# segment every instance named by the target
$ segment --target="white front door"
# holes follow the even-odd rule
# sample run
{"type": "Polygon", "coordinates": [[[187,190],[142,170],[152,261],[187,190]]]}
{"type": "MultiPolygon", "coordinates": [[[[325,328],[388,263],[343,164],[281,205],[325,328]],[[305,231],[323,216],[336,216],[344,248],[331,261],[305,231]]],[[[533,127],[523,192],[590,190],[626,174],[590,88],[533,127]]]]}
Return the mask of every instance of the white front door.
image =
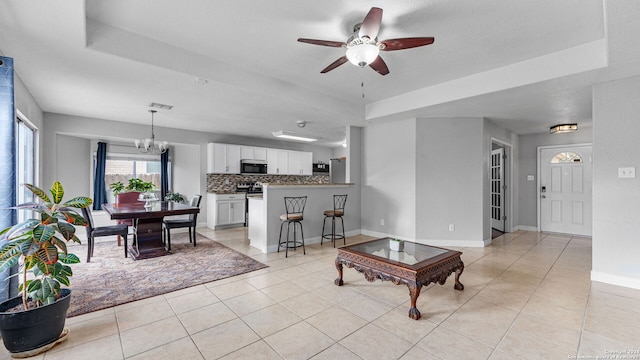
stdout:
{"type": "Polygon", "coordinates": [[[540,202],[540,230],[544,232],[552,232],[591,236],[592,232],[592,149],[591,145],[572,146],[547,148],[539,149],[540,186],[539,190],[540,202]]]}
{"type": "Polygon", "coordinates": [[[504,159],[504,148],[493,149],[491,153],[491,194],[490,192],[491,200],[491,228],[504,232],[505,215],[504,212],[504,190],[505,186],[504,181],[504,171],[503,167],[504,159]]]}

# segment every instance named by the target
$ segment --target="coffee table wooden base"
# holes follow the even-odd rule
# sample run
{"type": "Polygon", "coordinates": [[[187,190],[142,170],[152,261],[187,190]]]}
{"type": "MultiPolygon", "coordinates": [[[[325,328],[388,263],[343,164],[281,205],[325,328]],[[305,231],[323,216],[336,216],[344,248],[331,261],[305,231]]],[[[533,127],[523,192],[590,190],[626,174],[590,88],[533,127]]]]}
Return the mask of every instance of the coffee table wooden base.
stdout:
{"type": "Polygon", "coordinates": [[[390,281],[397,285],[402,284],[406,284],[409,289],[411,304],[408,315],[412,319],[417,320],[421,318],[420,312],[416,306],[416,301],[420,294],[421,288],[431,283],[445,284],[447,278],[455,271],[455,280],[454,289],[461,291],[464,289],[464,285],[458,280],[464,269],[464,264],[460,258],[460,253],[455,254],[445,259],[427,265],[416,271],[368,257],[346,252],[340,252],[335,261],[336,268],[338,272],[338,278],[335,279],[334,284],[341,287],[344,284],[343,279],[343,265],[349,268],[353,268],[357,271],[364,274],[367,281],[372,282],[378,279],[385,281],[390,281]]]}

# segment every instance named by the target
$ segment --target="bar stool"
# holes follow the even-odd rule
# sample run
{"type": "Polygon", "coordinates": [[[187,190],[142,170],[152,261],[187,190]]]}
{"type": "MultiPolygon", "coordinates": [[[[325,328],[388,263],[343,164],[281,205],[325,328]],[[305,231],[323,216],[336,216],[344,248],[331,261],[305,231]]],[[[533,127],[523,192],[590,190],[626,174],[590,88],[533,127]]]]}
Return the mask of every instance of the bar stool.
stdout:
{"type": "Polygon", "coordinates": [[[333,210],[328,210],[324,211],[324,216],[321,242],[321,246],[324,239],[331,239],[331,240],[335,248],[335,240],[343,239],[345,245],[346,245],[346,241],[344,229],[344,224],[343,220],[344,210],[347,198],[347,194],[343,195],[333,195],[333,210]],[[342,230],[342,234],[336,234],[335,227],[336,222],[336,218],[338,218],[341,220],[342,230]],[[331,233],[325,233],[325,229],[326,221],[331,217],[331,233]]]}
{"type": "Polygon", "coordinates": [[[304,239],[303,230],[301,222],[303,219],[303,214],[307,198],[307,196],[301,196],[299,197],[284,197],[285,207],[286,213],[280,216],[281,224],[278,251],[279,252],[281,247],[285,247],[285,257],[288,257],[288,249],[291,248],[295,249],[301,246],[303,247],[303,254],[307,255],[304,243],[304,239]],[[287,224],[287,233],[286,242],[282,242],[282,231],[285,223],[287,224]],[[296,224],[300,226],[301,240],[297,240],[296,224]],[[293,240],[289,241],[290,227],[293,223],[293,240]]]}

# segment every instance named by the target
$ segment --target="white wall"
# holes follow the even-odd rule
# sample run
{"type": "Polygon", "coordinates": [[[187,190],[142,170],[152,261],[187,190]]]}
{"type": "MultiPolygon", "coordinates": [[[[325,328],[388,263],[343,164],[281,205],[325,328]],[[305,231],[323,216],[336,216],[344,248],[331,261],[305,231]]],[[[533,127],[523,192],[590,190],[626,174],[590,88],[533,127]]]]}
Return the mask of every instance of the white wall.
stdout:
{"type": "MultiPolygon", "coordinates": [[[[207,193],[202,191],[203,186],[206,190],[206,177],[194,176],[193,173],[194,169],[198,169],[201,162],[200,155],[200,145],[175,144],[171,146],[172,168],[172,191],[177,192],[183,195],[188,199],[197,194],[202,195],[204,200],[207,193]]],[[[205,220],[207,218],[200,215],[199,219],[205,220]]],[[[200,203],[205,205],[205,200],[200,203]]]]}
{"type": "Polygon", "coordinates": [[[417,137],[416,176],[416,236],[422,242],[438,245],[452,244],[450,245],[484,246],[483,222],[483,176],[484,172],[483,153],[483,118],[425,118],[418,119],[415,133],[417,137]],[[454,224],[454,231],[449,231],[449,224],[454,224]]]}
{"type": "Polygon", "coordinates": [[[92,174],[92,160],[91,141],[87,139],[64,135],[60,134],[56,134],[56,143],[55,151],[46,151],[57,154],[59,159],[56,163],[59,165],[55,168],[54,174],[50,174],[50,180],[43,184],[44,190],[48,190],[55,179],[62,184],[65,191],[65,199],[68,200],[74,197],[81,196],[87,196],[93,198],[92,187],[91,181],[84,174],[92,174]]]}
{"type": "Polygon", "coordinates": [[[640,217],[640,176],[629,179],[618,178],[618,167],[634,167],[640,172],[640,148],[638,144],[640,104],[640,76],[617,81],[596,85],[593,94],[593,152],[594,156],[593,169],[593,196],[592,279],[619,285],[640,289],[640,246],[638,224],[640,217]]]}
{"type": "Polygon", "coordinates": [[[363,157],[361,169],[362,173],[362,203],[362,228],[364,233],[375,234],[386,234],[406,239],[415,239],[416,215],[416,153],[415,118],[397,122],[370,126],[362,129],[362,151],[363,157]],[[384,219],[384,225],[380,225],[380,219],[384,219]]]}

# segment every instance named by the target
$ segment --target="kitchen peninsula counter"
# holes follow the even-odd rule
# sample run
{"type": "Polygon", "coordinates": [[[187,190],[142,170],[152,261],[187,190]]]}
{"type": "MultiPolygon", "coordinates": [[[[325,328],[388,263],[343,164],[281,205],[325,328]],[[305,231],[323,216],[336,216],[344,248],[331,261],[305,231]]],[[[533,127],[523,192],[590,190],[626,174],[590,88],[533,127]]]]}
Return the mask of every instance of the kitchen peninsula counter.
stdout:
{"type": "Polygon", "coordinates": [[[280,215],[285,213],[284,202],[284,197],[295,196],[308,196],[304,212],[304,219],[302,223],[305,239],[305,244],[309,245],[320,242],[324,217],[324,211],[333,209],[333,195],[348,194],[344,219],[346,233],[360,230],[360,187],[353,184],[346,184],[263,184],[263,198],[249,198],[249,210],[248,233],[251,246],[259,249],[263,252],[276,252],[278,248],[278,238],[280,230],[280,215]]]}

